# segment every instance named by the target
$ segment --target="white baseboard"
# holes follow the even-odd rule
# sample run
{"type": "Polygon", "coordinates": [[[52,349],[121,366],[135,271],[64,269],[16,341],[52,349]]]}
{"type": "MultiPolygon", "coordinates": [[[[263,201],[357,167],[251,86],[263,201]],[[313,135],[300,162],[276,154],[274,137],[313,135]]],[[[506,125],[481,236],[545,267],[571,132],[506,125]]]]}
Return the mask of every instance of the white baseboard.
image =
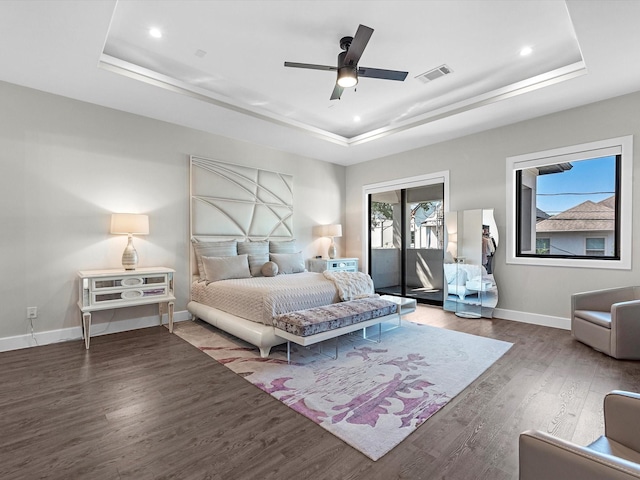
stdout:
{"type": "Polygon", "coordinates": [[[567,330],[571,330],[571,325],[570,318],[558,317],[524,312],[495,308],[493,314],[495,318],[503,319],[544,326],[567,330]]]}
{"type": "MultiPolygon", "coordinates": [[[[4,338],[0,338],[0,352],[50,344],[55,343],[82,339],[82,330],[81,326],[42,332],[35,332],[33,336],[28,334],[4,338]]],[[[494,317],[496,318],[568,330],[571,329],[569,318],[558,317],[529,313],[498,308],[494,310],[494,317]]],[[[102,324],[92,324],[91,337],[155,326],[159,324],[158,316],[144,317],[110,322],[102,324]]],[[[174,322],[186,321],[191,319],[191,314],[185,310],[174,313],[174,322]]],[[[163,318],[163,324],[168,324],[166,313],[163,318]]]]}
{"type": "MultiPolygon", "coordinates": [[[[82,326],[77,326],[63,329],[41,332],[34,332],[34,335],[28,334],[4,338],[0,338],[0,352],[75,340],[82,340],[82,326]]],[[[159,325],[159,317],[156,315],[153,316],[115,321],[104,323],[92,324],[91,333],[91,337],[150,327],[159,325]]],[[[178,322],[192,319],[191,315],[187,310],[174,313],[174,322],[178,322]]],[[[165,313],[162,323],[166,325],[169,321],[165,313]]]]}

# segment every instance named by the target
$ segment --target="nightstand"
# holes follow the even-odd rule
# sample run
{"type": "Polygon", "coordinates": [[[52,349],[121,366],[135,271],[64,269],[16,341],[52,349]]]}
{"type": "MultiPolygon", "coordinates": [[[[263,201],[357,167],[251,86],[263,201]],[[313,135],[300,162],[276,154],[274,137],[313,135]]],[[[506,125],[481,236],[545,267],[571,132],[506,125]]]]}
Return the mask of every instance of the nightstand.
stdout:
{"type": "Polygon", "coordinates": [[[333,271],[358,272],[358,258],[338,258],[334,259],[324,258],[314,258],[312,259],[308,259],[308,264],[307,269],[311,272],[316,272],[321,273],[326,270],[333,271]]]}
{"type": "Polygon", "coordinates": [[[151,304],[159,304],[160,322],[166,306],[169,323],[169,332],[173,330],[174,295],[173,276],[175,270],[163,267],[150,267],[133,270],[118,269],[79,271],[79,298],[78,305],[81,311],[83,334],[86,349],[89,349],[91,320],[91,312],[97,311],[151,304]]]}

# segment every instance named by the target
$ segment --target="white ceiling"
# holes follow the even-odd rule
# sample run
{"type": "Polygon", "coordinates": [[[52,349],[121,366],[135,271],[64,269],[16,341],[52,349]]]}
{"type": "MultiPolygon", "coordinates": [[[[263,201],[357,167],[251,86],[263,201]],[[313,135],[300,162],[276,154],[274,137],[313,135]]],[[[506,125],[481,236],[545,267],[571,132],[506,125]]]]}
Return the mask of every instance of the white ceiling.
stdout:
{"type": "Polygon", "coordinates": [[[638,90],[640,86],[640,63],[634,61],[640,40],[640,2],[635,0],[468,1],[185,1],[79,0],[9,1],[0,1],[0,80],[340,164],[349,165],[638,90]],[[285,68],[284,60],[335,66],[341,37],[354,35],[359,23],[375,29],[360,61],[360,66],[409,71],[405,82],[362,78],[355,89],[346,89],[341,100],[330,101],[336,72],[285,68]],[[414,77],[446,63],[454,73],[426,83],[414,77]],[[163,37],[157,40],[147,34],[150,27],[162,29],[163,37]],[[519,53],[524,46],[533,47],[533,54],[522,58],[519,53]]]}

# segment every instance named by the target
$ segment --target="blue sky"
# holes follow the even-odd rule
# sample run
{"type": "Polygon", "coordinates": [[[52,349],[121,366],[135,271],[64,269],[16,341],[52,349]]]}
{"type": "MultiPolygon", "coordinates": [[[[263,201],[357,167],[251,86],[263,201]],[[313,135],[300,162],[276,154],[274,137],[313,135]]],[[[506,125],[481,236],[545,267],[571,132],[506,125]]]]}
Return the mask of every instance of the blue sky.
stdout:
{"type": "Polygon", "coordinates": [[[573,168],[568,171],[556,174],[540,175],[537,180],[537,207],[551,215],[561,212],[588,200],[598,202],[613,195],[615,188],[615,156],[572,162],[573,168]],[[595,192],[609,192],[607,193],[593,193],[595,192]]]}

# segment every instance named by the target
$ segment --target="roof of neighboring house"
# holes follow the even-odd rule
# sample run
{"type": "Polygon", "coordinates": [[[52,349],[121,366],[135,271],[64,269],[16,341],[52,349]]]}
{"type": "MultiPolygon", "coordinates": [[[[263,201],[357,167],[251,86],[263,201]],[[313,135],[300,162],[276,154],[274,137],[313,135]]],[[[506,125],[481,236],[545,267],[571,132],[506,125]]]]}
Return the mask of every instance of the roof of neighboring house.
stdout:
{"type": "Polygon", "coordinates": [[[537,220],[540,220],[549,218],[550,216],[549,214],[538,208],[536,208],[536,216],[537,220]]]}
{"type": "Polygon", "coordinates": [[[536,232],[557,232],[586,231],[613,231],[615,227],[615,210],[611,207],[614,203],[614,197],[610,197],[600,202],[596,203],[589,200],[582,203],[572,208],[541,221],[536,224],[536,232]]]}
{"type": "Polygon", "coordinates": [[[615,209],[615,196],[612,196],[605,199],[598,203],[604,205],[612,209],[615,209]]]}

